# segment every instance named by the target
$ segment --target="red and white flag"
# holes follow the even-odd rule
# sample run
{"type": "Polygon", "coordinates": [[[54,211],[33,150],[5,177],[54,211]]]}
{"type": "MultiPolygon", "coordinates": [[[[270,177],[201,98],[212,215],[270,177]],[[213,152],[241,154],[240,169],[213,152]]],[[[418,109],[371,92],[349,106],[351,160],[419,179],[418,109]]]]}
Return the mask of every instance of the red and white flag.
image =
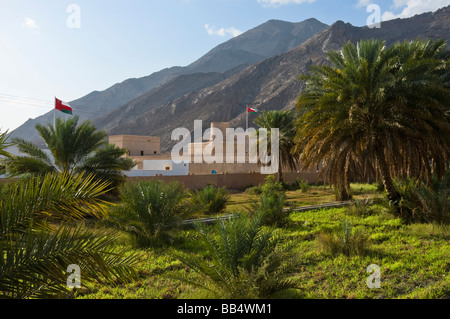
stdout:
{"type": "Polygon", "coordinates": [[[67,103],[60,100],[55,97],[55,109],[67,114],[73,115],[73,111],[70,105],[67,103]]]}
{"type": "Polygon", "coordinates": [[[257,109],[249,107],[247,107],[247,113],[256,113],[259,111],[257,109]]]}

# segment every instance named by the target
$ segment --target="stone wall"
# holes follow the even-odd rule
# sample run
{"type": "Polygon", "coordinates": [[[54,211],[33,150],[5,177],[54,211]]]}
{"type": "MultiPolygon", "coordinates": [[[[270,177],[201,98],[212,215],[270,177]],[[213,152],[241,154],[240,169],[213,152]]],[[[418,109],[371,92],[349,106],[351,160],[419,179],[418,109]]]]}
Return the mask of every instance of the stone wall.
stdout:
{"type": "MultiPolygon", "coordinates": [[[[244,173],[240,174],[228,174],[206,175],[169,176],[132,177],[127,178],[127,182],[134,182],[154,180],[161,180],[168,183],[174,181],[178,181],[183,184],[186,188],[194,190],[203,188],[210,184],[220,187],[226,187],[231,190],[244,190],[248,187],[258,185],[263,183],[267,175],[262,175],[258,173],[244,173]]],[[[284,173],[283,178],[285,182],[291,184],[295,182],[297,178],[299,178],[310,183],[315,183],[319,181],[319,173],[310,173],[302,172],[300,173],[284,173]]]]}

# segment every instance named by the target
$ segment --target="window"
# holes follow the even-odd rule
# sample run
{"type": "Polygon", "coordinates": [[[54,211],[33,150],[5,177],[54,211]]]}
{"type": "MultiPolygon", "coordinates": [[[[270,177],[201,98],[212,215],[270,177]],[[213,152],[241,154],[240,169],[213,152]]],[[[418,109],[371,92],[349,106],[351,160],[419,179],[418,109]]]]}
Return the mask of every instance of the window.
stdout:
{"type": "Polygon", "coordinates": [[[141,156],[144,156],[144,151],[141,151],[141,156]]]}

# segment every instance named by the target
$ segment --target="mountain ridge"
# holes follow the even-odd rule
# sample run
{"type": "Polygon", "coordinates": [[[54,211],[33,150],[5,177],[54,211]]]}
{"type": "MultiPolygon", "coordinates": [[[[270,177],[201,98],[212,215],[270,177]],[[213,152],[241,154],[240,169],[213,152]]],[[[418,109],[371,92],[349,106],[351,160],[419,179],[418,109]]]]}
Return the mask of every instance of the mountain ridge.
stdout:
{"type": "Polygon", "coordinates": [[[385,40],[388,46],[396,41],[411,40],[418,38],[443,38],[450,42],[450,35],[447,30],[450,29],[450,6],[433,13],[427,13],[406,19],[399,19],[383,22],[382,29],[373,29],[366,27],[357,27],[342,21],[338,21],[299,46],[286,53],[272,57],[254,64],[231,76],[227,79],[210,87],[191,92],[173,101],[159,107],[150,110],[129,121],[115,127],[108,132],[112,134],[129,134],[161,136],[162,151],[168,151],[175,142],[170,139],[172,129],[179,127],[185,127],[192,130],[195,119],[204,121],[208,123],[214,121],[228,121],[232,127],[245,127],[245,109],[247,104],[262,110],[283,109],[292,109],[305,84],[298,81],[298,76],[308,70],[309,65],[327,63],[327,52],[331,50],[340,50],[342,46],[349,42],[355,43],[363,39],[376,38],[385,40]],[[435,18],[440,19],[437,24],[435,18]]]}
{"type": "MultiPolygon", "coordinates": [[[[308,22],[302,22],[296,23],[286,22],[283,27],[290,26],[289,31],[295,35],[286,34],[280,38],[285,39],[275,45],[271,41],[272,37],[263,39],[262,49],[254,48],[248,51],[248,45],[258,40],[253,40],[255,32],[261,32],[265,34],[278,34],[279,28],[277,22],[269,21],[225,42],[214,48],[194,62],[184,67],[177,66],[164,69],[145,77],[128,79],[114,85],[104,91],[94,91],[69,103],[76,113],[77,108],[89,110],[79,114],[81,121],[96,118],[117,108],[160,86],[181,75],[200,73],[223,72],[232,70],[242,65],[250,65],[271,56],[275,52],[288,50],[293,43],[301,42],[327,27],[327,25],[320,22],[308,19],[308,22]],[[304,35],[301,28],[305,28],[304,35]],[[272,45],[272,52],[268,49],[272,45]],[[264,51],[258,54],[258,50],[264,51]]],[[[36,118],[27,121],[12,132],[12,137],[21,137],[32,141],[40,139],[34,127],[37,123],[44,124],[53,123],[53,110],[36,118]]]]}

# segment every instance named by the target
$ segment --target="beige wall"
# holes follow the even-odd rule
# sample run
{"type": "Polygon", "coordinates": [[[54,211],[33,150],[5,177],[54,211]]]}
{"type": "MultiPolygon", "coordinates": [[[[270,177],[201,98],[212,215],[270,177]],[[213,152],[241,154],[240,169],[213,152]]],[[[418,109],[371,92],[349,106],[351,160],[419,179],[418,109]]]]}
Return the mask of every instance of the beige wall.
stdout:
{"type": "Polygon", "coordinates": [[[109,143],[125,149],[129,150],[129,156],[143,156],[141,155],[148,156],[160,154],[160,137],[143,136],[121,135],[116,136],[109,136],[109,143]]]}
{"type": "MultiPolygon", "coordinates": [[[[126,178],[128,182],[134,182],[154,180],[160,180],[167,183],[174,181],[177,181],[183,184],[186,188],[194,190],[203,188],[210,184],[220,187],[225,187],[231,190],[244,190],[250,186],[255,186],[264,183],[265,179],[268,175],[262,175],[258,173],[249,173],[245,174],[229,174],[207,175],[170,176],[135,177],[126,178]]],[[[291,184],[295,182],[298,177],[310,183],[314,183],[318,182],[318,173],[285,173],[283,176],[285,182],[291,184]]]]}

